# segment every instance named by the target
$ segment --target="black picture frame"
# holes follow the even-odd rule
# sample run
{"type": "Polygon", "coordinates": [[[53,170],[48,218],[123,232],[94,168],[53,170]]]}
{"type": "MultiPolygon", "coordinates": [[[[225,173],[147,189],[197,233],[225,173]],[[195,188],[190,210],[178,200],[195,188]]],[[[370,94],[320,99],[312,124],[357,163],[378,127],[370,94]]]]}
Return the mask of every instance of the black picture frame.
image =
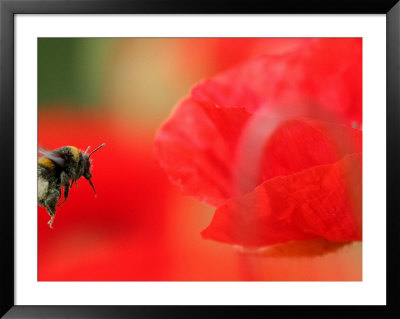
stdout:
{"type": "Polygon", "coordinates": [[[266,1],[259,3],[244,1],[238,3],[210,1],[142,0],[133,1],[111,0],[55,0],[49,1],[27,0],[0,0],[1,33],[0,132],[0,149],[1,211],[0,215],[1,225],[0,237],[1,249],[0,302],[0,314],[6,318],[151,318],[178,317],[191,318],[208,316],[223,318],[233,315],[245,316],[247,315],[274,318],[278,317],[295,316],[299,318],[317,316],[333,318],[353,318],[367,314],[377,318],[391,318],[400,317],[398,302],[399,272],[398,250],[399,237],[397,229],[399,218],[399,209],[396,183],[399,179],[399,171],[397,167],[400,162],[399,150],[400,124],[400,4],[400,0],[298,0],[266,1]],[[147,13],[158,14],[278,14],[282,13],[287,14],[386,14],[387,84],[387,142],[387,270],[387,306],[228,306],[67,306],[22,306],[14,304],[14,161],[14,21],[15,14],[45,14],[55,14],[143,14],[147,13]]]}

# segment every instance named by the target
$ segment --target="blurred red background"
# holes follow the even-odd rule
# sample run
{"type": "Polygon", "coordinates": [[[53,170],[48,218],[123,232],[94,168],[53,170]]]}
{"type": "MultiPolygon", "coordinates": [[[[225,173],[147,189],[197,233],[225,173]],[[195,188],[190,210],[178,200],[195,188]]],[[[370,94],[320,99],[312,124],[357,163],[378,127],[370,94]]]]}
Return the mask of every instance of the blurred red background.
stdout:
{"type": "Polygon", "coordinates": [[[43,207],[38,207],[38,281],[163,281],[310,280],[361,280],[361,243],[353,243],[337,251],[319,257],[280,257],[268,258],[246,254],[229,245],[202,239],[199,233],[210,223],[214,209],[182,195],[168,179],[153,157],[153,143],[156,130],[168,116],[176,103],[186,95],[194,82],[261,54],[282,54],[301,44],[301,39],[84,39],[76,40],[40,39],[39,46],[39,95],[38,132],[39,146],[50,149],[73,144],[84,151],[89,145],[93,148],[105,142],[106,146],[93,155],[93,182],[99,195],[96,197],[86,180],[82,179],[71,189],[68,200],[58,208],[53,230],[48,227],[49,216],[43,207]],[[76,70],[67,76],[60,76],[61,68],[76,70]],[[68,58],[59,53],[61,48],[72,51],[68,58]]]}

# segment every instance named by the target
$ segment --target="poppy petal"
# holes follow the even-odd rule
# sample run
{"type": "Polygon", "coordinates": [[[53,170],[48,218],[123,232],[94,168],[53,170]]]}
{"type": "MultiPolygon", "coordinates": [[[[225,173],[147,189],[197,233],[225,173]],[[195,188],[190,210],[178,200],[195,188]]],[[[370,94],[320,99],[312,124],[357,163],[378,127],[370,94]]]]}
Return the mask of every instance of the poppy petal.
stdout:
{"type": "Polygon", "coordinates": [[[288,258],[305,257],[312,257],[326,255],[324,254],[335,252],[345,247],[345,246],[349,246],[352,242],[333,242],[325,239],[319,238],[317,239],[290,241],[286,243],[278,244],[266,247],[256,248],[251,249],[246,247],[241,247],[238,251],[243,254],[266,257],[275,257],[279,258],[284,257],[288,258]]]}
{"type": "Polygon", "coordinates": [[[252,113],[260,110],[279,112],[280,116],[304,116],[344,123],[348,125],[356,125],[360,127],[362,123],[362,58],[362,38],[337,39],[327,38],[325,39],[308,39],[291,51],[282,55],[265,55],[250,61],[208,80],[203,81],[193,88],[192,93],[193,100],[200,103],[206,102],[225,107],[243,106],[252,113]]]}
{"type": "Polygon", "coordinates": [[[166,171],[172,181],[180,187],[183,193],[217,207],[232,197],[242,195],[253,190],[257,185],[271,178],[282,175],[289,175],[314,166],[334,163],[347,154],[361,152],[361,131],[349,127],[302,118],[283,121],[272,117],[253,115],[242,108],[227,108],[217,107],[207,103],[200,104],[187,99],[179,105],[171,119],[159,130],[155,144],[155,156],[166,171]]]}
{"type": "Polygon", "coordinates": [[[362,149],[362,131],[341,125],[340,125],[304,118],[283,121],[267,141],[263,150],[261,163],[262,181],[278,176],[292,174],[314,166],[334,163],[339,160],[345,155],[355,153],[361,153],[362,149]]]}
{"type": "Polygon", "coordinates": [[[351,154],[333,164],[316,166],[292,175],[274,178],[265,182],[251,192],[239,198],[233,199],[217,209],[211,223],[202,233],[203,238],[212,239],[226,243],[247,246],[267,246],[290,241],[320,238],[338,242],[357,241],[362,239],[361,226],[362,222],[361,213],[361,154],[351,154]]]}
{"type": "Polygon", "coordinates": [[[170,177],[171,181],[180,187],[183,193],[192,196],[213,206],[219,206],[232,195],[232,187],[231,183],[233,167],[232,159],[234,150],[242,128],[249,115],[244,109],[225,109],[213,107],[209,108],[194,102],[187,98],[181,103],[172,116],[159,131],[157,135],[154,148],[155,156],[170,177]],[[216,128],[215,123],[221,124],[216,128]]]}

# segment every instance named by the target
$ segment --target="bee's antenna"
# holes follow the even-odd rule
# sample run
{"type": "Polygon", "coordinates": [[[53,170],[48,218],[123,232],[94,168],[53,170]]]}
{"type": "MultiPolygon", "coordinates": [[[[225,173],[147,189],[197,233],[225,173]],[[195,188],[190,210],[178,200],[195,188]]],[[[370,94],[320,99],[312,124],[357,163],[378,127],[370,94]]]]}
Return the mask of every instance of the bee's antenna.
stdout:
{"type": "Polygon", "coordinates": [[[104,142],[103,144],[102,144],[92,151],[89,155],[89,157],[95,152],[99,149],[106,145],[104,142]]]}
{"type": "Polygon", "coordinates": [[[87,154],[90,148],[90,146],[88,146],[84,153],[85,154],[87,154]]]}

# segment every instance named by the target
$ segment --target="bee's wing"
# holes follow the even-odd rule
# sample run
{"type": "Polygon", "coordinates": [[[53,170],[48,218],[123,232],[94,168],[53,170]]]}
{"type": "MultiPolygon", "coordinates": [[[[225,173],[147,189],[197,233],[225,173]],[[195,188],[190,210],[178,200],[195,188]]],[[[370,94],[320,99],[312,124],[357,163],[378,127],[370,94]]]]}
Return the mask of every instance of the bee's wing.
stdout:
{"type": "Polygon", "coordinates": [[[38,153],[38,155],[43,156],[44,156],[57,164],[63,166],[65,162],[65,159],[61,157],[57,154],[51,151],[49,151],[39,148],[38,153]]]}

